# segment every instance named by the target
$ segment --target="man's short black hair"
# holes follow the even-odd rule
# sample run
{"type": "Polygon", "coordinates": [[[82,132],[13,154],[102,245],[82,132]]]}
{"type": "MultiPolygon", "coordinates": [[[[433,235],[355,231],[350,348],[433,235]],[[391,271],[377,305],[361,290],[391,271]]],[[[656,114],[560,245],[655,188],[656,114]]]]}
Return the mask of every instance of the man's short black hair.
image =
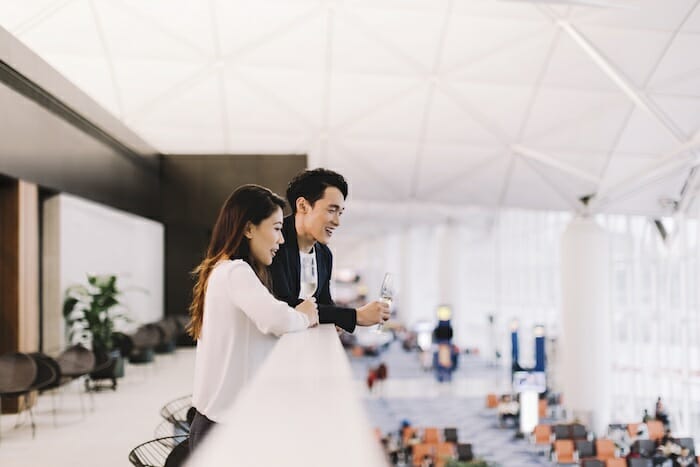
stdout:
{"type": "Polygon", "coordinates": [[[294,215],[296,212],[296,201],[299,197],[303,197],[313,206],[315,202],[322,198],[327,187],[334,187],[340,190],[344,198],[347,198],[348,190],[348,186],[343,176],[333,171],[321,168],[311,170],[306,170],[296,175],[290,182],[286,192],[286,197],[294,215]]]}

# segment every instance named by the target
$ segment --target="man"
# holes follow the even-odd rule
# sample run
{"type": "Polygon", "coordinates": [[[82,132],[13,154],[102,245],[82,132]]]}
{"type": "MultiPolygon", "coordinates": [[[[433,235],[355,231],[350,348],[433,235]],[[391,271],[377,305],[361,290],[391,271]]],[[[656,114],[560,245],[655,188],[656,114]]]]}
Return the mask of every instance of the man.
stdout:
{"type": "Polygon", "coordinates": [[[294,307],[307,297],[301,297],[301,261],[315,263],[316,281],[317,286],[313,295],[317,301],[320,324],[332,323],[352,333],[357,325],[368,326],[388,320],[390,313],[388,305],[382,302],[374,301],[356,309],[339,307],[334,304],[330,294],[330,283],[332,268],[332,254],[327,245],[340,223],[348,190],[347,183],[341,175],[329,170],[319,169],[302,171],[289,184],[286,195],[293,213],[284,219],[282,230],[285,241],[279,248],[271,266],[273,290],[276,297],[294,307]]]}

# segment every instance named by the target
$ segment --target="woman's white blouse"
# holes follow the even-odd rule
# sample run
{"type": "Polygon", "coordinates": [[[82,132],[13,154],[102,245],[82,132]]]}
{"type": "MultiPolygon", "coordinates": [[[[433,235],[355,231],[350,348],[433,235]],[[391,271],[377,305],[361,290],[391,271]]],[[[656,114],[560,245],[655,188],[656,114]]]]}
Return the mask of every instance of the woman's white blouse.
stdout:
{"type": "Polygon", "coordinates": [[[277,341],[276,337],[286,333],[306,329],[309,324],[308,318],[285,303],[274,298],[256,275],[251,266],[243,260],[226,260],[217,264],[210,274],[205,295],[202,327],[196,350],[194,384],[192,400],[198,411],[213,421],[220,421],[221,416],[234,400],[241,389],[253,376],[277,341]]]}

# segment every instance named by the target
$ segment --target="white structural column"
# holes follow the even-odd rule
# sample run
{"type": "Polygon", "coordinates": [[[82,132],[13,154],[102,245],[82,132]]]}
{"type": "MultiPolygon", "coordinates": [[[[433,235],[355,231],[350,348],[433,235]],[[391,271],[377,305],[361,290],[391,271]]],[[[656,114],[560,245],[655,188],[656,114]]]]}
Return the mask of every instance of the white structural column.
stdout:
{"type": "Polygon", "coordinates": [[[599,435],[605,433],[611,415],[611,380],[610,376],[611,360],[610,320],[609,239],[607,233],[592,217],[574,218],[562,236],[561,247],[561,278],[562,294],[561,298],[563,331],[559,344],[562,356],[560,370],[564,404],[573,416],[588,424],[599,435]]]}

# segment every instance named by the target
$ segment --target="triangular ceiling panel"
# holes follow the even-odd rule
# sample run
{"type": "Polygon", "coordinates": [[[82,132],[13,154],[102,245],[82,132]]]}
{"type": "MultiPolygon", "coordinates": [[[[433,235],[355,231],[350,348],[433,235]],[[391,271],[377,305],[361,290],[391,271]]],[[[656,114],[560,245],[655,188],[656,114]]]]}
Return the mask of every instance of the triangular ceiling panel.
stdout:
{"type": "Polygon", "coordinates": [[[686,21],[682,32],[689,33],[693,33],[700,34],[700,8],[695,7],[692,12],[690,16],[686,21]]]}
{"type": "Polygon", "coordinates": [[[589,151],[606,151],[615,143],[625,123],[632,106],[623,99],[612,98],[607,106],[600,108],[600,111],[593,114],[585,112],[579,115],[571,115],[572,119],[568,119],[563,116],[561,123],[536,135],[527,136],[523,141],[528,145],[533,144],[543,148],[548,151],[551,149],[560,150],[589,151]]]}
{"type": "Polygon", "coordinates": [[[519,138],[520,128],[535,90],[531,86],[513,85],[504,85],[484,83],[475,83],[455,81],[444,83],[449,89],[454,89],[463,101],[468,104],[470,108],[478,109],[478,112],[503,133],[514,140],[519,138]]]}
{"type": "Polygon", "coordinates": [[[438,50],[439,40],[445,16],[443,11],[418,11],[377,8],[347,8],[348,12],[354,16],[353,21],[359,21],[375,36],[380,38],[380,42],[389,44],[403,55],[417,62],[427,70],[432,69],[438,50]]]}
{"type": "Polygon", "coordinates": [[[653,73],[668,45],[674,35],[674,31],[659,31],[619,29],[582,24],[579,28],[579,32],[588,39],[617,70],[639,88],[643,89],[653,73]]]}
{"type": "Polygon", "coordinates": [[[419,197],[426,195],[445,184],[454,182],[456,176],[469,177],[472,170],[493,163],[495,159],[502,155],[504,151],[496,151],[492,148],[483,148],[462,144],[443,144],[427,143],[423,149],[423,156],[420,162],[416,187],[416,191],[419,197]],[[445,172],[444,167],[450,167],[449,173],[445,172]]]}
{"type": "MultiPolygon", "coordinates": [[[[307,16],[303,21],[268,38],[240,55],[236,54],[229,56],[224,54],[227,60],[234,60],[234,63],[247,66],[255,66],[275,68],[286,68],[311,71],[317,71],[324,70],[326,65],[327,48],[324,39],[327,35],[327,17],[319,13],[307,16]]],[[[274,5],[281,5],[275,1],[274,5]]]]}
{"type": "Polygon", "coordinates": [[[568,199],[570,204],[574,206],[578,205],[580,197],[595,193],[598,188],[598,184],[590,180],[581,178],[559,168],[534,160],[529,159],[525,162],[545,180],[543,183],[549,183],[561,195],[568,199]]]}
{"type": "Polygon", "coordinates": [[[56,6],[56,0],[26,0],[21,2],[13,1],[6,1],[0,2],[0,18],[2,18],[2,24],[5,28],[14,33],[19,33],[35,24],[53,12],[58,7],[60,9],[61,5],[56,6]]]}
{"type": "Polygon", "coordinates": [[[218,17],[219,7],[215,1],[161,0],[120,0],[117,7],[124,10],[132,17],[150,21],[153,29],[159,30],[164,34],[170,37],[173,41],[192,48],[196,48],[206,53],[213,53],[217,30],[213,29],[212,20],[218,17]]]}
{"type": "Polygon", "coordinates": [[[173,130],[174,126],[170,125],[158,127],[154,126],[141,125],[139,131],[140,136],[150,141],[157,141],[160,143],[155,147],[164,154],[225,154],[229,152],[220,126],[203,126],[199,128],[184,127],[173,130]]]}
{"type": "Polygon", "coordinates": [[[472,0],[467,2],[454,2],[454,12],[458,15],[467,15],[480,18],[505,18],[521,20],[537,21],[541,21],[543,16],[535,3],[516,0],[472,0]]]}
{"type": "Polygon", "coordinates": [[[596,8],[578,9],[572,16],[573,21],[577,21],[599,25],[619,28],[634,29],[660,30],[667,31],[676,29],[688,14],[696,3],[696,0],[677,0],[671,1],[645,0],[636,0],[632,2],[627,2],[623,0],[610,0],[610,3],[616,3],[624,6],[620,8],[596,8]]]}
{"type": "Polygon", "coordinates": [[[341,154],[361,161],[361,165],[371,168],[375,173],[382,174],[388,184],[396,188],[401,186],[404,191],[410,182],[409,177],[402,179],[393,176],[397,166],[406,169],[415,167],[416,156],[418,148],[416,144],[406,141],[393,142],[364,140],[355,138],[343,138],[337,140],[336,147],[341,154]]]}
{"type": "Polygon", "coordinates": [[[544,85],[574,89],[618,92],[619,88],[616,85],[573,38],[562,30],[559,35],[557,43],[552,53],[543,81],[544,85]]]}
{"type": "Polygon", "coordinates": [[[690,138],[700,130],[700,97],[682,97],[658,95],[653,95],[652,100],[657,103],[664,113],[669,116],[674,123],[690,138]]]}
{"type": "Polygon", "coordinates": [[[121,59],[112,61],[115,76],[127,119],[144,109],[151,103],[161,98],[166,98],[176,88],[204,68],[205,64],[200,62],[132,59],[121,59]]]}
{"type": "Polygon", "coordinates": [[[478,145],[497,145],[502,144],[499,134],[494,134],[495,130],[491,130],[491,124],[482,122],[482,117],[475,114],[439,89],[434,92],[429,114],[426,138],[429,141],[460,142],[478,145]]]}
{"type": "Polygon", "coordinates": [[[700,48],[700,34],[682,34],[678,34],[660,63],[650,82],[649,88],[652,92],[685,94],[700,97],[700,79],[698,71],[700,67],[700,56],[697,52],[700,48]]]}
{"type": "Polygon", "coordinates": [[[669,206],[671,202],[679,202],[681,197],[680,190],[687,179],[689,171],[686,169],[681,169],[642,186],[635,190],[622,195],[614,199],[603,207],[603,212],[624,212],[634,214],[645,214],[645,209],[640,209],[641,206],[649,207],[647,209],[653,208],[659,213],[663,213],[670,215],[672,212],[669,206]]]}
{"type": "Polygon", "coordinates": [[[664,127],[660,121],[643,110],[636,107],[616,147],[616,151],[636,153],[645,153],[664,154],[674,150],[682,144],[664,127]]]}
{"type": "Polygon", "coordinates": [[[460,173],[436,187],[422,194],[423,198],[427,201],[458,205],[462,204],[492,207],[498,206],[500,197],[506,180],[511,158],[506,156],[496,156],[486,163],[479,163],[465,173],[460,173]]]}
{"type": "Polygon", "coordinates": [[[341,9],[334,18],[333,25],[332,45],[333,51],[333,71],[344,73],[364,73],[374,75],[414,75],[419,72],[424,74],[426,71],[419,61],[391,42],[388,43],[380,37],[378,38],[376,32],[365,25],[350,12],[345,15],[341,9]]]}
{"type": "Polygon", "coordinates": [[[329,106],[329,123],[332,128],[344,127],[373,113],[380,110],[394,102],[400,100],[405,96],[420,87],[424,87],[424,80],[413,77],[338,73],[333,76],[331,83],[329,106]]]}
{"type": "MultiPolygon", "coordinates": [[[[604,133],[619,131],[622,121],[618,121],[625,111],[629,111],[630,103],[626,97],[617,93],[588,91],[554,88],[540,89],[530,113],[528,123],[524,133],[524,141],[533,142],[541,146],[548,145],[548,141],[556,142],[558,147],[567,146],[566,141],[562,141],[561,133],[566,130],[575,135],[578,128],[587,125],[595,127],[599,121],[604,121],[612,127],[601,127],[604,133]]],[[[580,137],[577,143],[581,144],[580,137]]]]}
{"type": "Polygon", "coordinates": [[[95,13],[98,17],[110,57],[117,59],[123,58],[136,59],[174,60],[202,60],[202,51],[196,48],[174,35],[154,26],[154,24],[150,19],[131,14],[118,3],[102,2],[93,2],[95,13]]]}
{"type": "Polygon", "coordinates": [[[181,92],[176,96],[168,100],[164,101],[142,113],[132,117],[134,123],[142,124],[146,127],[171,127],[176,131],[181,131],[187,129],[217,129],[220,134],[222,127],[222,109],[225,104],[221,99],[219,81],[216,74],[210,74],[181,92]]]}
{"type": "Polygon", "coordinates": [[[485,82],[493,84],[523,84],[534,85],[538,80],[549,53],[550,46],[555,36],[555,28],[543,32],[518,42],[511,47],[495,52],[477,60],[469,63],[466,67],[450,72],[450,77],[459,80],[485,82]]]}
{"type": "Polygon", "coordinates": [[[646,154],[615,154],[608,163],[602,177],[601,187],[601,191],[607,191],[614,189],[632,178],[637,178],[638,174],[648,172],[652,166],[659,162],[659,156],[646,154]]]}
{"type": "Polygon", "coordinates": [[[471,63],[508,49],[520,42],[542,33],[552,26],[541,15],[534,19],[520,20],[504,18],[473,17],[458,15],[454,15],[450,20],[449,27],[446,34],[444,47],[441,59],[441,70],[448,72],[465,68],[471,63]]]}
{"type": "MultiPolygon", "coordinates": [[[[270,107],[270,111],[293,116],[299,121],[295,128],[303,127],[307,130],[322,127],[323,107],[324,76],[316,73],[289,69],[280,69],[274,70],[262,68],[238,67],[227,69],[226,75],[232,84],[237,85],[241,82],[247,83],[249,88],[248,93],[266,94],[268,99],[266,103],[258,103],[266,107],[270,107]]],[[[234,109],[237,107],[235,100],[229,97],[232,114],[240,114],[233,117],[244,121],[249,113],[234,109]]],[[[245,100],[247,96],[240,96],[245,100]]],[[[255,113],[256,109],[249,110],[255,113]]]]}
{"type": "MultiPolygon", "coordinates": [[[[214,0],[216,7],[218,30],[221,52],[225,56],[236,55],[243,51],[252,51],[257,47],[263,46],[268,43],[278,41],[294,31],[306,28],[308,23],[324,16],[325,11],[319,2],[274,1],[256,2],[243,2],[224,0],[214,0]]],[[[297,53],[304,50],[298,48],[297,53]]]]}
{"type": "Polygon", "coordinates": [[[242,71],[235,68],[228,68],[224,70],[228,121],[229,128],[239,130],[250,129],[263,133],[268,130],[273,132],[277,131],[303,133],[308,128],[300,117],[296,106],[288,103],[276,96],[274,88],[261,87],[259,82],[255,81],[256,76],[246,76],[242,71]]]}
{"type": "Polygon", "coordinates": [[[308,140],[304,134],[299,132],[275,132],[274,130],[260,131],[252,131],[249,129],[240,129],[234,128],[228,130],[227,137],[227,145],[226,152],[237,154],[267,154],[271,155],[282,154],[303,154],[308,153],[308,140]]]}
{"type": "Polygon", "coordinates": [[[395,179],[391,172],[383,173],[368,164],[362,156],[353,157],[347,148],[336,148],[331,144],[328,157],[326,157],[324,165],[329,168],[343,174],[348,181],[350,187],[349,194],[349,200],[356,200],[401,201],[408,193],[407,183],[395,179]]]}
{"type": "Polygon", "coordinates": [[[544,206],[550,209],[559,210],[571,210],[573,206],[569,198],[553,187],[540,175],[536,172],[524,161],[520,157],[516,157],[509,177],[504,200],[504,204],[525,208],[540,208],[544,206]]]}
{"type": "Polygon", "coordinates": [[[41,55],[56,55],[67,56],[74,55],[93,58],[106,59],[103,55],[103,49],[89,2],[85,0],[77,0],[69,3],[53,13],[31,29],[19,36],[20,40],[36,51],[41,51],[41,55]]]}
{"type": "Polygon", "coordinates": [[[347,127],[344,134],[359,136],[371,136],[384,139],[418,140],[421,128],[423,111],[425,107],[428,93],[427,83],[398,100],[393,102],[347,127]]]}

